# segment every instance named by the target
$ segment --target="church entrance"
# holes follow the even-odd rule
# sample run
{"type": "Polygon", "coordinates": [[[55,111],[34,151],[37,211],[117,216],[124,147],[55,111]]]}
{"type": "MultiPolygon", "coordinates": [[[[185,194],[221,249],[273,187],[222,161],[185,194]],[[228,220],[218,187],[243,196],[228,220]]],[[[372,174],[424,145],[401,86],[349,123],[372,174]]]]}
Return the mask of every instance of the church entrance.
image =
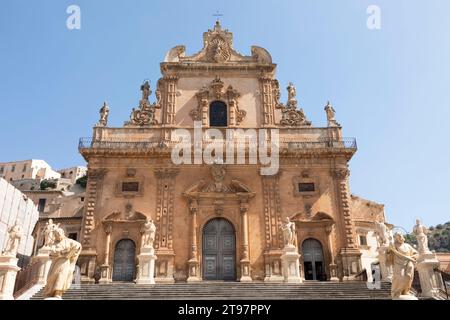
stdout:
{"type": "Polygon", "coordinates": [[[305,280],[326,280],[326,276],[324,268],[324,263],[322,245],[318,240],[310,238],[305,240],[302,245],[302,253],[304,262],[304,266],[305,280]]]}
{"type": "Polygon", "coordinates": [[[210,105],[210,126],[214,127],[215,126],[227,126],[227,106],[224,102],[220,101],[213,101],[210,105]]]}
{"type": "Polygon", "coordinates": [[[221,218],[217,218],[209,221],[203,228],[203,247],[202,251],[203,269],[203,280],[226,280],[231,281],[236,280],[235,261],[236,252],[235,239],[235,231],[233,225],[228,220],[221,218]]]}
{"type": "Polygon", "coordinates": [[[123,281],[130,282],[134,280],[135,275],[135,271],[136,265],[135,266],[136,248],[135,243],[129,239],[122,239],[116,244],[114,256],[114,260],[112,280],[115,281],[123,281]]]}

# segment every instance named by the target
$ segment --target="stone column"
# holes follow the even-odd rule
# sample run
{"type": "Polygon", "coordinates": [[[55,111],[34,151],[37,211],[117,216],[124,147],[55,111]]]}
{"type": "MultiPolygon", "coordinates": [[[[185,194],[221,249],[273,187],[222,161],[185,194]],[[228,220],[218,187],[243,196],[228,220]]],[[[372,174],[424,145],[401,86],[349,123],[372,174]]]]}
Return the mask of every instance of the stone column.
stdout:
{"type": "Polygon", "coordinates": [[[242,233],[242,257],[240,261],[241,269],[241,275],[240,282],[251,282],[252,280],[250,273],[249,247],[248,220],[248,204],[243,200],[240,205],[242,233]]]}
{"type": "Polygon", "coordinates": [[[112,226],[110,225],[104,225],[104,230],[106,234],[106,241],[105,256],[103,265],[100,267],[101,271],[101,277],[99,281],[101,283],[108,283],[112,281],[110,275],[110,263],[109,259],[110,253],[111,240],[112,226]]]}
{"type": "Polygon", "coordinates": [[[196,282],[201,281],[200,274],[198,257],[197,244],[197,225],[198,203],[196,199],[191,200],[189,210],[191,218],[191,247],[190,258],[188,262],[189,270],[189,276],[186,282],[196,282]]]}
{"type": "Polygon", "coordinates": [[[15,284],[17,273],[20,269],[17,265],[18,260],[15,256],[9,255],[0,256],[0,300],[14,300],[13,296],[15,284]]]}
{"type": "Polygon", "coordinates": [[[341,242],[342,246],[340,252],[339,252],[342,264],[343,280],[352,280],[352,277],[360,272],[361,268],[361,259],[360,261],[361,254],[355,242],[353,221],[352,220],[350,208],[350,193],[348,189],[348,180],[350,172],[347,168],[340,168],[333,171],[333,175],[336,182],[337,196],[337,204],[340,215],[340,225],[337,226],[341,235],[341,242]]]}
{"type": "Polygon", "coordinates": [[[274,103],[275,99],[273,95],[274,90],[272,86],[274,80],[271,77],[263,76],[259,78],[263,110],[263,125],[274,125],[275,121],[274,110],[274,103]]]}
{"type": "Polygon", "coordinates": [[[165,118],[164,120],[163,118],[164,124],[171,125],[175,124],[176,104],[176,97],[178,80],[178,76],[174,75],[164,76],[164,83],[166,84],[165,88],[166,93],[165,100],[165,110],[164,114],[165,118]]]}
{"type": "Polygon", "coordinates": [[[332,237],[331,235],[334,226],[330,225],[328,227],[327,225],[325,230],[327,235],[328,244],[330,252],[330,256],[331,260],[329,266],[330,277],[330,281],[339,281],[339,279],[337,275],[337,266],[335,262],[332,237]]]}
{"type": "Polygon", "coordinates": [[[433,271],[439,267],[439,262],[436,257],[435,253],[424,253],[420,254],[417,263],[417,268],[419,275],[420,282],[422,291],[421,296],[425,297],[434,298],[439,297],[439,290],[443,282],[442,277],[440,273],[433,271]]]}

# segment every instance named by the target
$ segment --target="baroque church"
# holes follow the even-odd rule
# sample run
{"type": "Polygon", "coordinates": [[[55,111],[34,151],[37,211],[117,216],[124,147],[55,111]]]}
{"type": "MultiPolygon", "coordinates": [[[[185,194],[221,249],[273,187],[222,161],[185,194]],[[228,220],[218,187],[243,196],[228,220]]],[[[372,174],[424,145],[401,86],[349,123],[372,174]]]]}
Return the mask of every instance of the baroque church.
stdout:
{"type": "MultiPolygon", "coordinates": [[[[325,107],[327,127],[314,127],[298,104],[294,85],[287,85],[288,97],[286,102],[280,101],[280,85],[276,77],[276,67],[269,52],[264,48],[251,46],[251,56],[242,55],[233,48],[233,34],[216,22],[214,27],[203,34],[203,48],[196,54],[188,55],[184,46],[177,46],[169,51],[160,66],[162,75],[155,89],[155,100],[151,98],[152,91],[147,81],[141,87],[142,99],[121,128],[108,127],[109,107],[105,104],[100,111],[100,121],[93,129],[93,137],[80,139],[79,151],[88,163],[88,179],[80,239],[83,249],[78,261],[83,282],[93,282],[97,276],[101,284],[116,281],[133,281],[136,277],[142,238],[142,228],[148,217],[157,226],[154,244],[156,257],[155,280],[159,283],[208,281],[213,280],[242,281],[282,281],[281,257],[283,246],[282,225],[286,217],[296,224],[295,242],[300,256],[300,275],[304,280],[343,281],[355,279],[366,269],[370,279],[370,267],[376,256],[377,243],[374,235],[375,221],[385,221],[383,205],[354,196],[349,189],[349,161],[357,150],[356,139],[343,137],[342,128],[335,118],[335,111],[329,102],[325,107]],[[220,142],[224,149],[234,145],[234,153],[243,148],[247,161],[243,163],[173,163],[172,152],[180,139],[174,133],[177,128],[194,135],[194,123],[201,123],[202,136],[210,129],[225,133],[227,129],[262,130],[278,133],[279,168],[275,174],[263,174],[264,164],[250,161],[253,145],[238,138],[220,142]]],[[[201,148],[206,149],[210,141],[205,136],[201,148]]],[[[192,156],[197,146],[192,145],[192,156]]]]}

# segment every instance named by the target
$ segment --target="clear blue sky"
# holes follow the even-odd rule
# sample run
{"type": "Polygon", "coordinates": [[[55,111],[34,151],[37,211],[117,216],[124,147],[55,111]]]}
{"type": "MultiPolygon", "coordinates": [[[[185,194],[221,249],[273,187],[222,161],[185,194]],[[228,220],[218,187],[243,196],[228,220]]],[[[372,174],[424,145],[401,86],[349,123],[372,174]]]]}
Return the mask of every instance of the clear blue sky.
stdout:
{"type": "Polygon", "coordinates": [[[410,230],[416,217],[422,218],[425,224],[432,225],[450,220],[450,142],[450,18],[450,0],[414,0],[266,1],[112,1],[100,0],[44,1],[2,0],[0,10],[0,127],[1,142],[0,162],[32,158],[45,159],[55,168],[85,164],[77,151],[77,138],[91,135],[91,127],[98,119],[98,110],[105,99],[111,106],[110,125],[121,126],[139,100],[139,87],[144,79],[150,79],[154,85],[159,77],[159,63],[170,48],[179,44],[185,44],[190,55],[202,47],[202,33],[213,26],[215,19],[212,14],[219,10],[223,13],[222,25],[234,33],[235,49],[244,54],[250,54],[250,45],[257,45],[267,48],[278,65],[278,78],[284,89],[290,80],[295,83],[300,104],[314,125],[325,126],[324,105],[329,98],[337,111],[337,119],[343,125],[345,136],[357,138],[359,150],[351,162],[351,192],[384,204],[389,221],[410,230]],[[66,9],[71,3],[81,6],[81,30],[66,29],[66,9]],[[368,30],[366,8],[373,3],[381,8],[381,30],[368,30]]]}

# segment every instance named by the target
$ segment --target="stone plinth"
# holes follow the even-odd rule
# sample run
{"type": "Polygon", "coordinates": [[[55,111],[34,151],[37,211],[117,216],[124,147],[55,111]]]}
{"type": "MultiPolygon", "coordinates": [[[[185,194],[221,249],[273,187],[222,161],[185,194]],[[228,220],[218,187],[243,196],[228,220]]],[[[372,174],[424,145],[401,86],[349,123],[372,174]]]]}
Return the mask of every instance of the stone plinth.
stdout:
{"type": "Polygon", "coordinates": [[[110,275],[110,271],[111,269],[109,265],[104,264],[100,266],[100,272],[101,278],[100,276],[99,283],[105,284],[103,283],[108,283],[112,282],[111,276],[110,275]]]}
{"type": "Polygon", "coordinates": [[[392,298],[392,300],[418,300],[418,298],[413,295],[400,295],[400,296],[396,298],[392,298]]]}
{"type": "Polygon", "coordinates": [[[138,256],[139,264],[139,271],[138,276],[136,282],[138,284],[155,284],[154,276],[155,272],[155,260],[157,259],[154,248],[149,248],[143,247],[145,248],[141,248],[141,252],[138,256]]]}
{"type": "Polygon", "coordinates": [[[380,267],[381,279],[384,281],[392,282],[392,265],[390,265],[387,261],[387,253],[388,247],[386,246],[380,246],[377,251],[378,251],[378,258],[380,267]]]}
{"type": "Polygon", "coordinates": [[[195,282],[199,282],[203,280],[199,277],[199,263],[197,259],[193,258],[188,261],[189,269],[189,278],[188,276],[187,281],[188,283],[195,282]]]}
{"type": "Polygon", "coordinates": [[[16,277],[17,273],[20,269],[17,265],[18,259],[14,256],[6,255],[4,256],[0,256],[0,300],[14,300],[13,296],[16,277]]]}
{"type": "Polygon", "coordinates": [[[283,249],[283,253],[281,257],[282,265],[282,271],[285,283],[301,283],[302,281],[300,276],[299,263],[299,259],[300,255],[297,251],[296,247],[292,245],[288,245],[283,249]]]}
{"type": "Polygon", "coordinates": [[[442,282],[442,276],[438,273],[433,270],[439,267],[439,262],[437,259],[435,254],[430,252],[431,253],[426,253],[420,254],[417,263],[417,268],[419,275],[420,282],[422,291],[421,296],[433,298],[439,296],[439,290],[441,286],[442,282]]]}
{"type": "Polygon", "coordinates": [[[50,256],[49,257],[50,249],[47,247],[42,247],[42,248],[38,250],[38,253],[33,259],[37,260],[40,263],[39,272],[37,283],[40,284],[45,285],[47,282],[47,276],[52,262],[50,256]]]}

